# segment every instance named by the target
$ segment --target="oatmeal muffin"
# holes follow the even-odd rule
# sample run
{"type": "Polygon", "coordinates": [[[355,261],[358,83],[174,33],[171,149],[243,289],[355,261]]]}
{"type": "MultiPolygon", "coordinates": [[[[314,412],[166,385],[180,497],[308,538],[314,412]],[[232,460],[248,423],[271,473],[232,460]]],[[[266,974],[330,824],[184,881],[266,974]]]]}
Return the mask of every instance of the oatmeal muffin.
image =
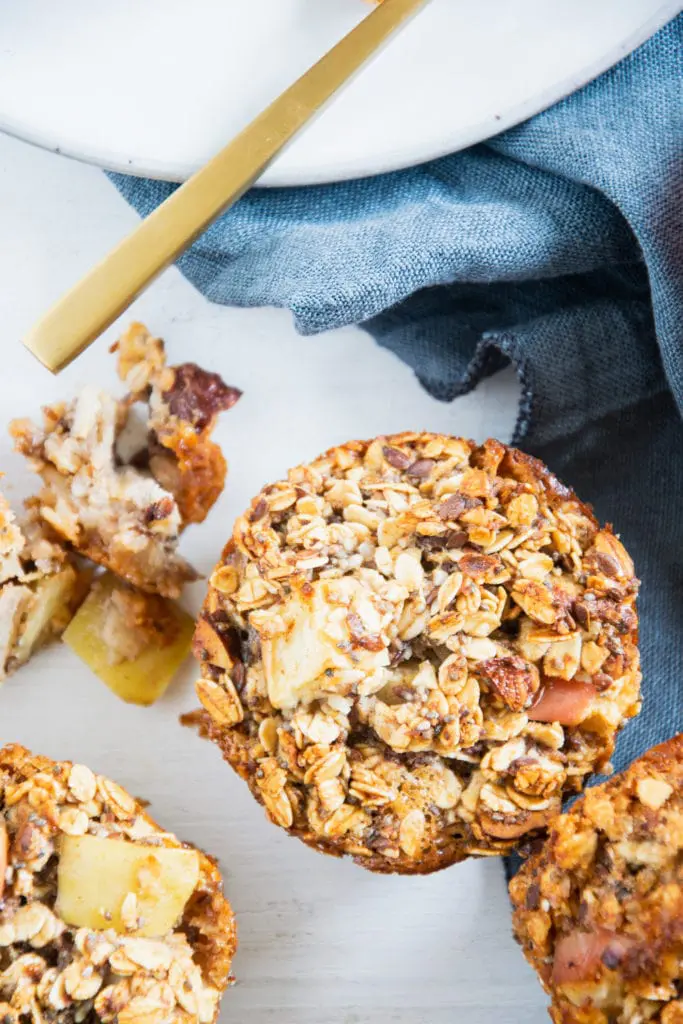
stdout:
{"type": "Polygon", "coordinates": [[[560,808],[563,795],[579,791],[587,777],[607,765],[618,729],[639,710],[639,666],[635,601],[637,585],[631,560],[610,527],[601,528],[588,508],[537,461],[492,439],[480,446],[462,439],[429,434],[408,433],[340,446],[263,490],[240,519],[213,575],[194,641],[203,676],[196,689],[205,711],[203,726],[276,823],[323,852],[349,855],[376,871],[429,872],[475,854],[503,854],[543,827],[560,808]]]}
{"type": "Polygon", "coordinates": [[[27,661],[41,644],[61,634],[77,607],[87,584],[84,573],[62,547],[48,538],[37,520],[31,519],[19,524],[4,497],[0,494],[0,682],[27,661]]]}
{"type": "Polygon", "coordinates": [[[552,999],[550,1015],[555,1024],[682,1024],[683,1016],[683,734],[647,752],[624,773],[591,790],[552,823],[547,841],[527,862],[511,884],[516,937],[552,999]]]}
{"type": "Polygon", "coordinates": [[[163,341],[152,337],[142,325],[134,324],[118,343],[118,368],[130,394],[122,400],[88,386],[73,400],[44,408],[42,427],[21,419],[11,426],[16,445],[43,479],[43,488],[33,504],[34,510],[62,540],[81,553],[144,591],[177,598],[185,582],[198,577],[177,549],[181,532],[188,523],[202,522],[223,488],[227,465],[219,448],[209,439],[219,412],[234,405],[241,393],[192,363],[167,368],[163,341]],[[140,402],[148,406],[144,421],[137,415],[140,402]]]}
{"type": "Polygon", "coordinates": [[[18,745],[0,749],[0,1020],[5,1024],[81,1021],[87,1024],[211,1024],[217,1019],[220,998],[230,979],[230,965],[236,946],[234,916],[223,894],[220,875],[213,860],[162,830],[122,788],[84,766],[36,756],[18,745]]]}

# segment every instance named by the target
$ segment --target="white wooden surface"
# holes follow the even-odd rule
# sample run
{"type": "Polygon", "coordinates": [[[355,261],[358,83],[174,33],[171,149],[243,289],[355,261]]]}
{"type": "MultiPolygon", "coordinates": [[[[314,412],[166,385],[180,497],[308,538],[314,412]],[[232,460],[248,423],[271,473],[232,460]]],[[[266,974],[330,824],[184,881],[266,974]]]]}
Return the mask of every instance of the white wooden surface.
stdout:
{"type": "MultiPolygon", "coordinates": [[[[191,665],[157,706],[144,710],[122,704],[63,648],[41,654],[3,689],[0,699],[0,741],[19,741],[53,757],[84,761],[152,801],[152,812],[169,828],[220,856],[228,893],[238,916],[240,947],[234,967],[238,982],[225,998],[223,1021],[290,1024],[542,1024],[544,999],[510,936],[509,915],[501,867],[496,861],[472,862],[426,878],[375,877],[349,863],[333,861],[307,849],[271,825],[216,750],[177,725],[177,714],[194,706],[191,665]]],[[[202,571],[208,571],[238,512],[263,483],[336,441],[406,428],[429,428],[476,436],[510,436],[517,388],[508,374],[450,406],[434,402],[420,390],[409,370],[354,328],[320,338],[298,339],[284,311],[239,311],[210,306],[173,269],[136,305],[135,314],[167,339],[172,359],[194,358],[244,389],[244,399],[224,417],[219,435],[232,465],[227,490],[206,525],[189,530],[184,550],[202,571]]],[[[3,430],[10,417],[37,412],[41,402],[68,395],[86,379],[110,386],[115,374],[102,342],[56,381],[17,344],[22,331],[50,301],[134,224],[135,217],[98,170],[70,163],[0,136],[0,320],[2,335],[0,466],[6,471],[5,491],[16,502],[31,483],[3,430]]],[[[187,597],[194,610],[200,604],[202,584],[187,597]]]]}

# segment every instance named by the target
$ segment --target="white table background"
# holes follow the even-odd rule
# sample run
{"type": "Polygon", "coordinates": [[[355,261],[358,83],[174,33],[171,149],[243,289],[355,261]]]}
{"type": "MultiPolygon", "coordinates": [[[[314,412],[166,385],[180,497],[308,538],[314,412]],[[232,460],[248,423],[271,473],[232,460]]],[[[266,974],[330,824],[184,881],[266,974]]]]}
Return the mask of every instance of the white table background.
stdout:
{"type": "MultiPolygon", "coordinates": [[[[44,652],[6,684],[0,697],[0,741],[18,741],[52,757],[85,762],[151,801],[151,811],[165,826],[219,856],[238,923],[240,946],[234,965],[237,983],[226,995],[222,1022],[263,1024],[539,1024],[546,1020],[543,995],[510,936],[509,913],[501,866],[497,861],[470,862],[426,878],[376,877],[359,868],[315,853],[268,823],[244,785],[221,760],[217,750],[177,724],[177,715],[195,706],[190,665],[159,704],[146,710],[122,704],[63,647],[44,652]]],[[[477,437],[510,437],[518,390],[509,372],[487,383],[474,394],[448,405],[433,402],[419,387],[410,370],[356,329],[343,329],[312,340],[296,336],[286,311],[236,310],[209,305],[173,268],[133,308],[133,314],[166,339],[172,361],[195,360],[244,390],[243,400],[222,418],[219,435],[231,465],[226,491],[205,525],[189,530],[183,550],[201,571],[208,573],[239,511],[264,483],[336,442],[403,429],[431,429],[477,437]]],[[[136,217],[101,173],[0,136],[0,320],[2,341],[0,462],[6,495],[17,505],[32,483],[3,430],[11,417],[38,413],[39,404],[68,396],[84,381],[114,386],[114,365],[102,340],[57,380],[49,376],[18,343],[28,325],[136,222],[136,217]]],[[[203,587],[200,582],[188,592],[188,608],[198,609],[203,587]]]]}

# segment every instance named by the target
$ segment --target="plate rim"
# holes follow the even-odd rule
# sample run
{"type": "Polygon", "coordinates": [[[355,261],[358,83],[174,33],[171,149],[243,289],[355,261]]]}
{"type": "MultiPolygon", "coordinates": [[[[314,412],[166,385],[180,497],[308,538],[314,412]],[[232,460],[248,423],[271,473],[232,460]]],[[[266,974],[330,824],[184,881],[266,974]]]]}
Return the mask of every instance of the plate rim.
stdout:
{"type": "MultiPolygon", "coordinates": [[[[631,33],[589,64],[499,115],[445,134],[441,143],[432,147],[422,146],[417,150],[409,146],[384,154],[382,158],[371,158],[361,167],[357,158],[341,165],[337,160],[334,168],[322,166],[313,170],[278,158],[264,173],[258,183],[258,187],[273,188],[330,184],[403,170],[446,156],[487,140],[544,111],[585,86],[626,58],[683,11],[682,0],[663,0],[657,10],[631,33]]],[[[110,172],[174,183],[182,183],[202,165],[201,161],[191,164],[171,164],[146,157],[128,157],[113,153],[99,147],[91,148],[66,145],[48,132],[36,131],[29,126],[14,123],[0,111],[0,132],[45,150],[110,172]]]]}

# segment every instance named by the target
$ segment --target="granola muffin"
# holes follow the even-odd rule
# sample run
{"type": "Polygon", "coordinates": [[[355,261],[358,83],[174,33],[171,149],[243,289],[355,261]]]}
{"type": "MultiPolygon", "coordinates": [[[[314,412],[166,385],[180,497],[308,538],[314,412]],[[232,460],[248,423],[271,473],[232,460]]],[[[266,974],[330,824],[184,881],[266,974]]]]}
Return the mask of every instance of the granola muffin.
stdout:
{"type": "Polygon", "coordinates": [[[52,1021],[115,1024],[212,1024],[218,1017],[220,997],[230,980],[230,967],[236,946],[235,920],[223,893],[220,875],[212,859],[162,830],[121,787],[81,765],[35,756],[19,745],[7,745],[0,753],[0,1020],[5,1024],[52,1021]]]}
{"type": "Polygon", "coordinates": [[[44,408],[42,427],[27,420],[15,420],[10,429],[17,447],[43,479],[43,488],[33,503],[33,510],[60,538],[74,549],[144,591],[177,598],[184,584],[198,576],[177,550],[181,531],[189,523],[202,521],[222,491],[227,467],[219,447],[209,439],[219,413],[235,404],[241,393],[192,363],[167,368],[163,342],[135,323],[118,343],[118,369],[130,393],[122,400],[88,385],[74,400],[44,408]],[[145,420],[138,418],[137,405],[147,404],[145,420]]]}
{"type": "Polygon", "coordinates": [[[323,852],[351,855],[372,871],[430,872],[473,855],[508,852],[558,813],[563,795],[579,791],[587,778],[607,765],[618,729],[639,710],[639,662],[634,604],[637,588],[632,562],[610,527],[601,528],[588,508],[539,462],[492,439],[480,446],[462,439],[423,433],[408,433],[340,446],[262,490],[239,521],[212,577],[194,643],[203,674],[196,691],[206,711],[203,726],[276,823],[323,852]]]}
{"type": "Polygon", "coordinates": [[[529,859],[511,884],[515,934],[552,1000],[550,1015],[555,1024],[682,1024],[683,1013],[683,735],[679,735],[646,753],[621,775],[587,792],[568,812],[555,819],[543,848],[529,859]]]}
{"type": "Polygon", "coordinates": [[[46,536],[38,522],[30,519],[20,525],[4,497],[0,494],[0,682],[27,661],[41,644],[59,635],[66,627],[84,593],[85,573],[63,548],[46,536]]]}

